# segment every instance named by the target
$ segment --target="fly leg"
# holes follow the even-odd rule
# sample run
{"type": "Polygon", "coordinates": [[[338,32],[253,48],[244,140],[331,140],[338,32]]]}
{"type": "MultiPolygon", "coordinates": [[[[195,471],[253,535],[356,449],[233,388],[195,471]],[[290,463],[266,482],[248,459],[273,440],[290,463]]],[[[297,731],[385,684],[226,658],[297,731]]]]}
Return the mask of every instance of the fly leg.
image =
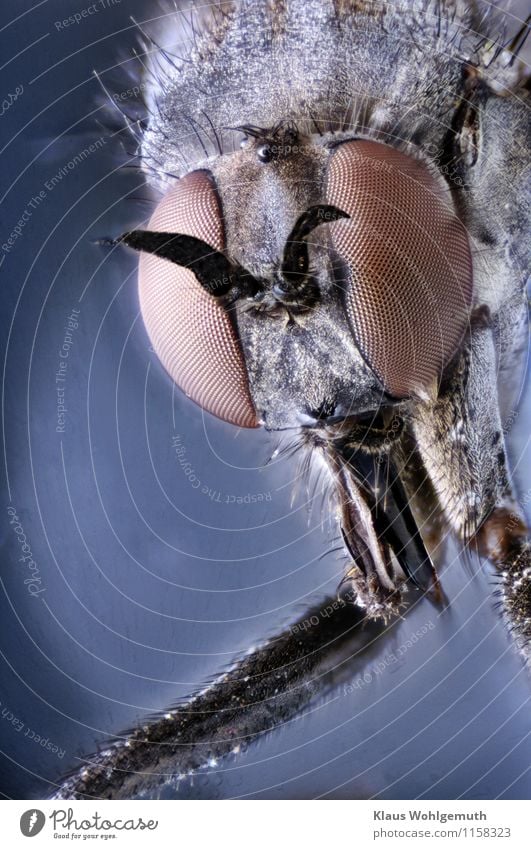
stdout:
{"type": "Polygon", "coordinates": [[[516,509],[510,510],[500,507],[494,511],[481,527],[476,537],[479,553],[492,561],[498,570],[501,578],[499,595],[508,626],[527,664],[531,667],[531,544],[528,537],[528,531],[522,514],[516,509]]]}
{"type": "Polygon", "coordinates": [[[436,400],[418,404],[412,416],[412,427],[419,453],[449,526],[464,543],[477,548],[478,552],[492,561],[501,574],[501,598],[505,615],[527,662],[531,657],[531,547],[524,517],[519,508],[511,487],[498,394],[497,380],[499,364],[493,333],[489,327],[475,329],[448,384],[436,400]]]}
{"type": "Polygon", "coordinates": [[[122,735],[84,763],[57,787],[52,799],[129,799],[213,765],[221,758],[240,751],[242,747],[300,714],[314,698],[346,676],[351,677],[365,656],[385,630],[383,622],[369,621],[363,611],[340,597],[328,599],[307,612],[290,627],[238,660],[232,668],[219,676],[203,691],[159,716],[145,721],[138,727],[122,735]]]}

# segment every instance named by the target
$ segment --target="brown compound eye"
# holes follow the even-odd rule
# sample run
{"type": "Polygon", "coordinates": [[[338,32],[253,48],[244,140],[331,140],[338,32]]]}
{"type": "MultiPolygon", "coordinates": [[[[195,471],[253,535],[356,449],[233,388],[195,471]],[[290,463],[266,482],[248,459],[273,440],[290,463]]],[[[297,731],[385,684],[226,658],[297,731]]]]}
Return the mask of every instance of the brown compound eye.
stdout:
{"type": "MultiPolygon", "coordinates": [[[[250,394],[246,369],[237,334],[229,315],[222,305],[200,285],[193,271],[155,254],[141,252],[139,264],[139,292],[141,313],[154,351],[174,381],[191,399],[213,415],[240,427],[258,427],[258,422],[250,394]]],[[[149,222],[149,230],[163,233],[193,236],[220,252],[224,247],[223,223],[217,192],[207,171],[195,171],[180,179],[157,206],[149,222]]]]}
{"type": "Polygon", "coordinates": [[[330,223],[332,244],[344,269],[345,305],[351,327],[362,354],[387,391],[396,398],[404,398],[438,382],[445,367],[460,346],[468,324],[472,297],[472,261],[467,233],[457,217],[447,194],[425,164],[399,151],[377,142],[357,140],[341,144],[332,155],[327,172],[327,201],[350,214],[350,220],[330,223]]]}

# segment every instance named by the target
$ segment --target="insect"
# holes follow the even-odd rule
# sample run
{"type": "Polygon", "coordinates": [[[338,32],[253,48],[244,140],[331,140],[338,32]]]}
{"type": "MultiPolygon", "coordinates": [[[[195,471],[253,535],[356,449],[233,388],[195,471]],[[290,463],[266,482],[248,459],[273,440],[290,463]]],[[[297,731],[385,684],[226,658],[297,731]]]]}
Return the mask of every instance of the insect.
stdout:
{"type": "Polygon", "coordinates": [[[315,694],[338,652],[368,641],[407,605],[411,593],[426,593],[439,602],[444,592],[429,555],[432,522],[497,565],[500,608],[526,663],[531,657],[531,557],[525,521],[512,490],[505,446],[504,417],[513,404],[527,343],[529,244],[525,237],[529,208],[529,89],[516,60],[527,28],[508,40],[500,37],[495,10],[489,5],[483,15],[467,2],[409,2],[401,4],[355,0],[254,0],[202,7],[187,17],[177,8],[161,45],[155,36],[144,45],[146,119],[135,126],[146,177],[161,195],[147,227],[123,234],[111,243],[139,251],[139,303],[153,347],[174,382],[206,411],[239,427],[290,431],[301,451],[324,470],[350,564],[337,595],[305,614],[299,622],[246,657],[189,702],[134,731],[63,782],[55,798],[129,797],[156,786],[163,775],[191,772],[237,749],[233,736],[250,738],[299,712],[315,694]]]}

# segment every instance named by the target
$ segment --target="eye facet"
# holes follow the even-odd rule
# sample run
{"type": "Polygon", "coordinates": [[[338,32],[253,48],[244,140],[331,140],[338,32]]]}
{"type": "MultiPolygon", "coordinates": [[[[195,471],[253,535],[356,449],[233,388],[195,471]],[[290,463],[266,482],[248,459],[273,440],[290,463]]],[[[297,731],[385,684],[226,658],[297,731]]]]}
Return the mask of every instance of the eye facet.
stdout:
{"type": "MultiPolygon", "coordinates": [[[[213,415],[240,427],[258,427],[258,421],[250,395],[247,374],[237,334],[230,317],[222,305],[198,283],[192,268],[186,268],[154,254],[141,252],[139,264],[139,292],[141,313],[154,350],[173,380],[191,399],[213,415]]],[[[224,246],[224,234],[219,199],[208,172],[195,171],[180,179],[156,207],[148,225],[150,230],[194,236],[221,252],[224,246]]]]}
{"type": "Polygon", "coordinates": [[[341,144],[333,154],[327,171],[327,201],[350,214],[350,220],[330,223],[332,244],[346,268],[345,306],[350,324],[363,356],[389,393],[398,398],[404,398],[440,380],[444,368],[460,346],[468,324],[472,297],[472,261],[467,233],[456,215],[444,190],[425,164],[399,151],[377,142],[357,140],[341,144]]]}

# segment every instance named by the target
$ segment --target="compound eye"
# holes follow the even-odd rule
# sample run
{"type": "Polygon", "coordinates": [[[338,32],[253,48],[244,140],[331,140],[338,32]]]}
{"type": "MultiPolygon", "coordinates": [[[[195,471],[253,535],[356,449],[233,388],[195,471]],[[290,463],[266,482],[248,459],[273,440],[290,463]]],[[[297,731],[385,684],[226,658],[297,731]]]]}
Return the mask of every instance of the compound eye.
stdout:
{"type": "Polygon", "coordinates": [[[333,154],[327,171],[327,201],[350,214],[350,219],[330,223],[330,235],[342,270],[339,274],[345,295],[345,307],[354,336],[362,354],[387,391],[398,399],[417,394],[424,388],[440,381],[443,370],[460,346],[468,325],[472,296],[472,261],[467,233],[455,213],[448,193],[426,165],[410,156],[377,142],[358,140],[341,144],[333,154]]]}
{"type": "MultiPolygon", "coordinates": [[[[191,268],[186,268],[154,254],[141,252],[139,266],[139,292],[141,313],[154,351],[174,381],[191,399],[213,415],[240,427],[258,427],[258,422],[250,394],[246,369],[237,333],[228,312],[199,283],[191,268]]],[[[148,230],[193,236],[221,251],[224,247],[224,231],[218,195],[208,171],[195,171],[180,179],[157,206],[149,222],[148,230]]]]}

